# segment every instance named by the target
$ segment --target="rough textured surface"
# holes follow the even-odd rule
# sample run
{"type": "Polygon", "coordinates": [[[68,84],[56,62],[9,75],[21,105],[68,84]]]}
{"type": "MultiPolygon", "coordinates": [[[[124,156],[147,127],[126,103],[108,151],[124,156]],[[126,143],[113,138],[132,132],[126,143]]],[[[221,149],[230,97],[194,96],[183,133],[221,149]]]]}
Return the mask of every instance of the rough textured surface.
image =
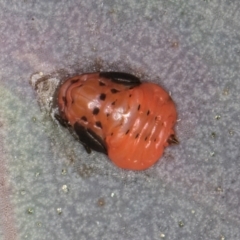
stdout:
{"type": "Polygon", "coordinates": [[[0,240],[19,239],[49,240],[64,239],[75,240],[104,239],[182,239],[186,240],[211,239],[240,240],[240,179],[239,144],[240,114],[239,105],[240,80],[240,5],[239,1],[228,1],[210,0],[200,1],[186,0],[138,1],[93,1],[30,1],[4,1],[0,3],[0,202],[0,240]],[[67,131],[58,127],[44,111],[40,111],[35,93],[28,82],[33,74],[40,71],[45,75],[61,71],[71,74],[89,71],[112,70],[130,72],[139,76],[143,79],[161,84],[166,89],[170,91],[177,104],[180,122],[176,126],[181,145],[167,149],[163,158],[149,170],[142,172],[123,171],[114,166],[105,156],[95,153],[88,155],[67,131]]]}

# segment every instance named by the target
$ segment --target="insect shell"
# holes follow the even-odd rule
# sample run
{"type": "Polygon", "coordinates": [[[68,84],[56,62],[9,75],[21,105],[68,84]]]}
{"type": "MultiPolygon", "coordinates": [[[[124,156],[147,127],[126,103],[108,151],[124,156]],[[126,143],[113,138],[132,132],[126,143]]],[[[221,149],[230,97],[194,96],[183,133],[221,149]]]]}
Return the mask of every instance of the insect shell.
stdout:
{"type": "Polygon", "coordinates": [[[121,168],[133,170],[143,170],[149,168],[162,156],[164,148],[171,143],[177,143],[173,128],[177,119],[177,115],[175,105],[168,93],[159,86],[152,83],[141,83],[137,77],[130,74],[119,72],[101,72],[99,73],[88,73],[73,77],[65,81],[60,87],[58,95],[58,102],[59,114],[61,121],[72,127],[78,136],[80,141],[89,152],[90,149],[106,154],[115,164],[121,168]]]}

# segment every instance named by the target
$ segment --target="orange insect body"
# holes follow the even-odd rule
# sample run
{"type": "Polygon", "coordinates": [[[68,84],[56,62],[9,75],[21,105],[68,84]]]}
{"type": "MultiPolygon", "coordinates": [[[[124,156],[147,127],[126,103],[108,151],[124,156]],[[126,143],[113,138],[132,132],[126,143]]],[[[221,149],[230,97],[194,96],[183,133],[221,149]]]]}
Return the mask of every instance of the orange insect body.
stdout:
{"type": "MultiPolygon", "coordinates": [[[[58,98],[58,102],[60,117],[74,128],[79,137],[81,142],[86,146],[89,142],[89,147],[95,150],[106,153],[111,160],[118,166],[125,169],[138,170],[144,170],[151,166],[162,156],[164,148],[169,145],[169,140],[174,141],[174,127],[177,117],[175,105],[168,93],[159,86],[152,83],[135,83],[131,84],[131,80],[125,84],[125,82],[119,82],[114,78],[110,78],[107,74],[95,73],[88,73],[68,79],[60,88],[58,98]],[[96,141],[100,149],[94,145],[96,141]],[[89,133],[91,139],[89,140],[89,133]]],[[[115,74],[123,74],[124,79],[124,73],[112,73],[115,74]]],[[[128,76],[133,77],[135,76],[126,74],[128,76]]]]}

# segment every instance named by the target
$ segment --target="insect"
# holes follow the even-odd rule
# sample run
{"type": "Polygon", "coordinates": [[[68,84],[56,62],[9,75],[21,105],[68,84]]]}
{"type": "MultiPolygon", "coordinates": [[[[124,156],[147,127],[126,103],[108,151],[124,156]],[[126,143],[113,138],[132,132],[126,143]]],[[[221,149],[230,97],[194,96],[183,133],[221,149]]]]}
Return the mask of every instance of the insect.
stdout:
{"type": "Polygon", "coordinates": [[[146,82],[142,82],[135,76],[127,73],[119,72],[101,72],[99,73],[88,73],[73,77],[65,81],[60,87],[58,94],[58,102],[59,116],[62,122],[74,130],[80,141],[85,147],[87,151],[94,150],[106,154],[115,164],[121,168],[133,170],[143,170],[149,168],[162,156],[164,148],[170,144],[178,142],[174,134],[173,128],[175,124],[177,117],[176,107],[169,94],[159,86],[155,84],[146,82]]]}

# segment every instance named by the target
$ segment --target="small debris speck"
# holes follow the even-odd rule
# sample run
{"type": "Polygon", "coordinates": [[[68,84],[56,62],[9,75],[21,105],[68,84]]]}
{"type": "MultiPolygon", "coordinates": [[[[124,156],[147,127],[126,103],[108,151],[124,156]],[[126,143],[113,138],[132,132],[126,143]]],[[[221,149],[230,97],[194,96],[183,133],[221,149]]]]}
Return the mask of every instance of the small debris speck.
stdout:
{"type": "Polygon", "coordinates": [[[215,191],[219,193],[222,193],[223,191],[222,187],[220,186],[219,186],[215,188],[215,191]]]}
{"type": "Polygon", "coordinates": [[[63,185],[62,188],[63,192],[68,193],[69,191],[69,189],[67,185],[63,185]]]}
{"type": "Polygon", "coordinates": [[[216,115],[215,118],[217,120],[218,120],[222,117],[220,115],[216,115]]]}
{"type": "Polygon", "coordinates": [[[62,169],[62,175],[66,175],[67,174],[67,170],[66,169],[62,169]]]}
{"type": "Polygon", "coordinates": [[[160,233],[160,238],[165,238],[165,234],[164,233],[160,233]]]}
{"type": "Polygon", "coordinates": [[[105,205],[105,200],[102,198],[100,198],[97,203],[99,207],[101,207],[105,205]]]}
{"type": "Polygon", "coordinates": [[[173,41],[171,46],[174,48],[178,48],[179,44],[176,40],[174,43],[173,41]]]}
{"type": "Polygon", "coordinates": [[[233,136],[234,134],[234,132],[231,128],[229,131],[230,136],[233,136]]]}
{"type": "Polygon", "coordinates": [[[33,214],[34,213],[34,209],[32,208],[28,208],[27,213],[29,214],[33,214]]]}
{"type": "Polygon", "coordinates": [[[26,191],[25,190],[21,190],[20,193],[21,195],[25,195],[26,193],[26,191]]]}
{"type": "Polygon", "coordinates": [[[183,221],[179,221],[178,223],[179,227],[184,227],[184,225],[183,221]]]}
{"type": "Polygon", "coordinates": [[[62,214],[62,209],[61,208],[57,208],[57,212],[59,215],[62,214]]]}
{"type": "Polygon", "coordinates": [[[40,226],[41,228],[42,224],[41,222],[37,222],[36,224],[39,228],[40,226]]]}
{"type": "Polygon", "coordinates": [[[214,132],[213,133],[212,131],[211,136],[213,139],[216,137],[216,133],[214,132]]]}
{"type": "Polygon", "coordinates": [[[216,156],[215,155],[215,152],[211,152],[210,155],[212,157],[216,156]]]}
{"type": "Polygon", "coordinates": [[[222,93],[223,95],[227,96],[229,93],[229,88],[226,87],[226,89],[225,87],[222,93]]]}

